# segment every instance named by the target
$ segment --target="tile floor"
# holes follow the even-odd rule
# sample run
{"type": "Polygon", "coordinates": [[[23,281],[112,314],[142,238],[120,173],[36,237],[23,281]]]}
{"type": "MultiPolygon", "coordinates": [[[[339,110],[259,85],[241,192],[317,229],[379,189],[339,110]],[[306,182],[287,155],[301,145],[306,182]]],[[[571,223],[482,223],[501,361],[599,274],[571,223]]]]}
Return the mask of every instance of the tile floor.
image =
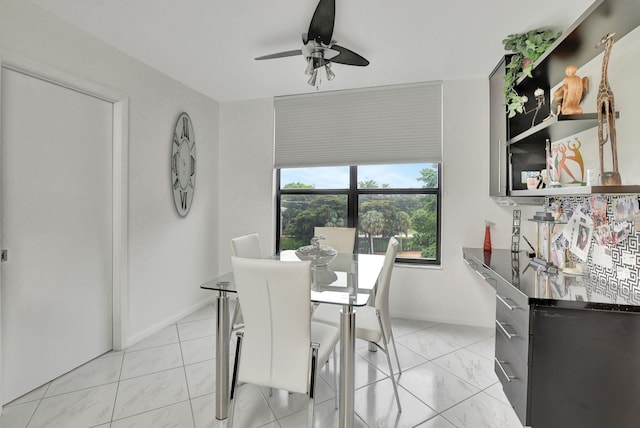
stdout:
{"type": "MultiPolygon", "coordinates": [[[[0,421],[2,428],[75,428],[152,428],[167,427],[186,428],[225,427],[227,423],[218,421],[214,417],[215,347],[215,308],[210,305],[122,352],[110,352],[60,377],[5,406],[0,421]]],[[[399,394],[404,411],[397,413],[391,382],[383,352],[370,353],[365,342],[357,342],[355,410],[356,427],[485,428],[522,428],[509,404],[493,371],[494,329],[395,319],[393,327],[404,372],[399,377],[399,394]]],[[[306,425],[306,396],[275,390],[270,398],[266,389],[248,385],[239,387],[235,427],[298,428],[306,425]]],[[[334,409],[332,363],[322,369],[316,397],[316,427],[337,427],[337,413],[334,409]]]]}

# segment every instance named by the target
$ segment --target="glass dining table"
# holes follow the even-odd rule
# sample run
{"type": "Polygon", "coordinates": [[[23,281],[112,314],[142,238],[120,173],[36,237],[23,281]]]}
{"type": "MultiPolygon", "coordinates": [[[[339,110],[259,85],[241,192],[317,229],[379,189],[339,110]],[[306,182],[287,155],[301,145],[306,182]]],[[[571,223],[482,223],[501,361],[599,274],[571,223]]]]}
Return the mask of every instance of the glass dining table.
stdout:
{"type": "MultiPolygon", "coordinates": [[[[384,255],[353,254],[339,253],[327,266],[312,266],[312,281],[310,301],[314,303],[341,305],[340,318],[339,428],[351,428],[354,424],[355,367],[355,336],[356,308],[367,305],[373,293],[374,288],[384,262],[384,255]]],[[[217,292],[216,351],[216,418],[220,420],[227,418],[229,393],[229,347],[230,337],[229,295],[237,292],[231,272],[200,285],[200,288],[217,292]]],[[[294,261],[299,260],[294,251],[286,250],[273,258],[285,261],[294,261]]]]}

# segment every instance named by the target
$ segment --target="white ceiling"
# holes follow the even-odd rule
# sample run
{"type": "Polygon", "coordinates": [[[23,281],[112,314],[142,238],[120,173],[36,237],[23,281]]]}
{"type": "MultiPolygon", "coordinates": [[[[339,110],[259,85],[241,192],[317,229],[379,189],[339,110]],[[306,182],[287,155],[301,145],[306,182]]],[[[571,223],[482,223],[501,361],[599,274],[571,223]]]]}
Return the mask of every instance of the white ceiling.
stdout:
{"type": "MultiPolygon", "coordinates": [[[[317,91],[306,83],[305,62],[301,56],[261,61],[253,60],[257,56],[301,48],[301,33],[307,30],[318,0],[31,0],[37,4],[105,42],[196,90],[222,102],[317,91]]],[[[501,41],[508,34],[543,27],[566,29],[589,7],[591,0],[337,0],[334,38],[339,44],[360,54],[371,62],[366,68],[334,64],[335,80],[319,84],[322,91],[426,81],[487,77],[504,52],[501,41]]]]}

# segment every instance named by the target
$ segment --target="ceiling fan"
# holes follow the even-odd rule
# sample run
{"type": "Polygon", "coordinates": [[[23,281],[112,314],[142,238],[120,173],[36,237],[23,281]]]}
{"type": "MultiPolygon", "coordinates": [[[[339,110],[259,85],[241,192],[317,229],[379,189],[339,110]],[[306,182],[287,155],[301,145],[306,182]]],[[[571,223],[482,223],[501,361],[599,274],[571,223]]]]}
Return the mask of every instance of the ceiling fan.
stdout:
{"type": "Polygon", "coordinates": [[[276,53],[255,58],[255,60],[262,60],[286,57],[299,55],[303,55],[308,64],[304,74],[310,75],[308,82],[311,86],[316,86],[319,69],[324,67],[328,80],[333,80],[335,74],[331,69],[331,63],[336,63],[357,66],[367,66],[370,62],[358,54],[337,44],[335,40],[332,40],[335,17],[335,0],[319,0],[309,26],[308,32],[302,34],[303,45],[301,49],[276,53]]]}

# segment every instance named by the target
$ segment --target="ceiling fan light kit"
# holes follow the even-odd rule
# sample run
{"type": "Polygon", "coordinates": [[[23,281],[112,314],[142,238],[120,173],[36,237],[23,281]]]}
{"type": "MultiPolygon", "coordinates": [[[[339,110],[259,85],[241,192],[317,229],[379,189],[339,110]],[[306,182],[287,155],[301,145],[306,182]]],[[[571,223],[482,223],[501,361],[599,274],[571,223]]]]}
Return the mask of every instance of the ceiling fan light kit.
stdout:
{"type": "Polygon", "coordinates": [[[334,80],[335,74],[331,68],[331,63],[337,63],[355,66],[367,66],[370,62],[358,54],[337,44],[332,38],[335,19],[335,0],[320,0],[313,15],[308,32],[302,34],[303,47],[299,50],[293,50],[257,57],[256,60],[261,60],[303,55],[307,63],[305,74],[310,76],[308,83],[312,86],[319,87],[318,70],[324,67],[328,81],[334,80]]]}

